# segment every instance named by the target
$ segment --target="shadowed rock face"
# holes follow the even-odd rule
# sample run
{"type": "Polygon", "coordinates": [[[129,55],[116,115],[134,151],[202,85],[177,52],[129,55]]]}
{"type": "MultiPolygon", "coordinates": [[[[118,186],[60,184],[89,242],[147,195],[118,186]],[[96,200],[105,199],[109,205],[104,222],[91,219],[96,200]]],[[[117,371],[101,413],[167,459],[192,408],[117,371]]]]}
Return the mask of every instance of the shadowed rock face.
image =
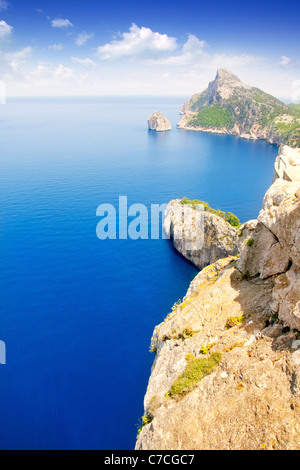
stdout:
{"type": "Polygon", "coordinates": [[[160,112],[156,111],[149,116],[148,121],[148,126],[149,130],[153,130],[158,132],[170,130],[172,129],[171,125],[167,118],[160,112]]]}
{"type": "MultiPolygon", "coordinates": [[[[156,354],[144,402],[145,414],[149,419],[139,434],[136,446],[138,450],[167,450],[230,449],[234,450],[283,449],[299,449],[300,435],[300,200],[300,184],[277,179],[266,193],[258,219],[244,224],[238,230],[240,256],[229,256],[202,269],[192,282],[183,300],[176,303],[164,321],[155,328],[151,343],[151,349],[156,354]],[[183,393],[176,395],[169,392],[183,375],[191,361],[209,357],[215,353],[221,353],[222,359],[216,368],[189,387],[184,382],[183,393]]],[[[178,201],[173,202],[175,211],[179,217],[178,201]]]]}

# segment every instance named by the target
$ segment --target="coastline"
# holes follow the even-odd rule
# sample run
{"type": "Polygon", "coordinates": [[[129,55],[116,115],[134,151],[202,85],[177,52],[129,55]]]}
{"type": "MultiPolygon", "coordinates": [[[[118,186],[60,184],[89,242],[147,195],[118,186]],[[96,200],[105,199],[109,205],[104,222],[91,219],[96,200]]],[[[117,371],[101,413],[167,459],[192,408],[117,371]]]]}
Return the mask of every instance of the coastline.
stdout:
{"type": "Polygon", "coordinates": [[[176,127],[185,129],[210,133],[236,135],[245,139],[262,139],[279,146],[283,144],[296,148],[300,146],[299,136],[300,122],[300,114],[292,107],[259,89],[245,84],[236,75],[226,68],[220,68],[217,72],[214,80],[208,83],[207,89],[195,94],[181,106],[180,113],[182,117],[176,127]]]}
{"type": "Polygon", "coordinates": [[[265,136],[258,136],[251,134],[241,134],[238,132],[231,132],[227,129],[213,129],[201,127],[191,127],[187,125],[182,125],[181,126],[179,122],[176,129],[190,131],[208,133],[218,135],[229,135],[233,136],[247,140],[260,140],[265,141],[270,144],[279,147],[285,143],[278,138],[273,139],[265,136]]]}
{"type": "MultiPolygon", "coordinates": [[[[300,327],[299,313],[300,239],[299,235],[300,209],[300,181],[289,181],[278,176],[274,164],[274,181],[264,197],[262,209],[243,242],[239,254],[222,259],[202,269],[192,282],[181,304],[176,303],[163,322],[155,327],[151,342],[151,349],[155,356],[144,401],[145,413],[136,444],[136,450],[244,450],[275,449],[290,450],[298,448],[300,435],[300,351],[299,347],[300,327]],[[195,365],[207,364],[218,357],[217,362],[194,382],[188,383],[187,370],[195,365]]],[[[286,146],[281,146],[276,162],[281,154],[288,154],[286,146]]]]}

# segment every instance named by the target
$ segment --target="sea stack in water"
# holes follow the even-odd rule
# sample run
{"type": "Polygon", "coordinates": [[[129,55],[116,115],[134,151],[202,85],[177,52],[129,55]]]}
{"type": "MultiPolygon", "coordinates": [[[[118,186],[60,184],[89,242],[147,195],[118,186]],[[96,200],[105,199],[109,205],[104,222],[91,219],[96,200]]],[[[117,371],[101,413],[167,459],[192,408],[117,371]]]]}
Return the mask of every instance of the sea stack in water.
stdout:
{"type": "Polygon", "coordinates": [[[172,129],[171,125],[167,118],[160,112],[156,111],[150,115],[148,119],[148,126],[149,130],[153,130],[158,132],[170,130],[172,129]]]}

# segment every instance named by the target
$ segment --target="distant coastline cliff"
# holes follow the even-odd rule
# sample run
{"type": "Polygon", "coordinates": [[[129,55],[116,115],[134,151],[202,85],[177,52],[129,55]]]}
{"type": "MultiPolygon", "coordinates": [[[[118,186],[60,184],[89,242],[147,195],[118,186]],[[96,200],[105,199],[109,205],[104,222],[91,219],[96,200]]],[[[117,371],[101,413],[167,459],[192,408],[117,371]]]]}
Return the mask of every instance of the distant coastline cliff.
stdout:
{"type": "MultiPolygon", "coordinates": [[[[257,219],[236,228],[231,228],[215,214],[206,215],[206,225],[214,230],[207,230],[209,247],[202,255],[197,253],[193,263],[200,265],[211,257],[212,263],[202,269],[192,282],[183,300],[176,303],[164,321],[155,328],[150,346],[155,356],[144,402],[145,410],[136,446],[137,450],[180,450],[215,449],[220,450],[299,449],[300,435],[300,183],[297,171],[299,150],[282,147],[275,163],[274,182],[265,195],[262,208],[257,219]],[[223,233],[225,245],[220,248],[211,233],[223,233]],[[226,252],[224,257],[215,261],[227,248],[235,253],[226,252]]],[[[182,200],[171,201],[166,215],[169,220],[167,227],[174,231],[181,218],[182,200]]],[[[190,227],[187,227],[187,236],[190,241],[190,227]]],[[[184,246],[176,246],[184,254],[184,246]]]]}
{"type": "Polygon", "coordinates": [[[300,147],[300,113],[298,109],[287,105],[270,95],[257,88],[249,86],[240,81],[235,75],[226,69],[218,69],[214,82],[210,82],[207,89],[200,93],[193,95],[191,99],[184,104],[181,110],[182,118],[177,126],[184,129],[215,133],[235,135],[248,139],[263,139],[273,144],[279,145],[286,144],[292,147],[300,147]]]}

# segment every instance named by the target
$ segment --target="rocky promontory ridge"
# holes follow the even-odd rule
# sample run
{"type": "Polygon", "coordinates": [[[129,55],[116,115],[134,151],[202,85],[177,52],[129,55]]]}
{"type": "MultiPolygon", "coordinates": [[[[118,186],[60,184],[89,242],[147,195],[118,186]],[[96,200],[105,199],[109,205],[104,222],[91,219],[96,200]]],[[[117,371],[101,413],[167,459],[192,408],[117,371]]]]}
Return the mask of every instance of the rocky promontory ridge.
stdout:
{"type": "Polygon", "coordinates": [[[148,119],[148,126],[149,130],[153,130],[158,132],[170,130],[172,129],[172,127],[170,123],[166,117],[159,111],[156,111],[150,115],[148,119]]]}
{"type": "Polygon", "coordinates": [[[215,133],[236,135],[248,139],[264,139],[270,143],[278,145],[287,144],[292,147],[300,147],[300,110],[286,104],[257,88],[246,85],[236,76],[226,69],[218,69],[214,82],[210,82],[207,89],[200,93],[196,94],[182,106],[181,112],[183,116],[177,127],[184,129],[215,133]]]}
{"type": "MultiPolygon", "coordinates": [[[[300,182],[277,178],[266,193],[258,219],[238,228],[242,233],[237,255],[223,258],[204,268],[193,280],[183,300],[175,303],[171,311],[163,322],[155,328],[151,342],[151,348],[155,357],[144,402],[145,411],[136,446],[137,450],[258,449],[299,449],[300,437],[300,195],[300,182]]],[[[172,205],[178,213],[176,200],[172,205]]]]}
{"type": "Polygon", "coordinates": [[[168,237],[172,239],[174,247],[186,258],[201,269],[208,265],[213,263],[219,259],[231,255],[236,255],[245,237],[252,226],[251,221],[245,224],[240,227],[239,220],[232,213],[227,213],[227,221],[225,213],[211,209],[207,203],[196,200],[191,201],[186,198],[169,201],[166,212],[165,211],[163,228],[168,237]],[[235,223],[235,226],[229,223],[235,223]]]}

